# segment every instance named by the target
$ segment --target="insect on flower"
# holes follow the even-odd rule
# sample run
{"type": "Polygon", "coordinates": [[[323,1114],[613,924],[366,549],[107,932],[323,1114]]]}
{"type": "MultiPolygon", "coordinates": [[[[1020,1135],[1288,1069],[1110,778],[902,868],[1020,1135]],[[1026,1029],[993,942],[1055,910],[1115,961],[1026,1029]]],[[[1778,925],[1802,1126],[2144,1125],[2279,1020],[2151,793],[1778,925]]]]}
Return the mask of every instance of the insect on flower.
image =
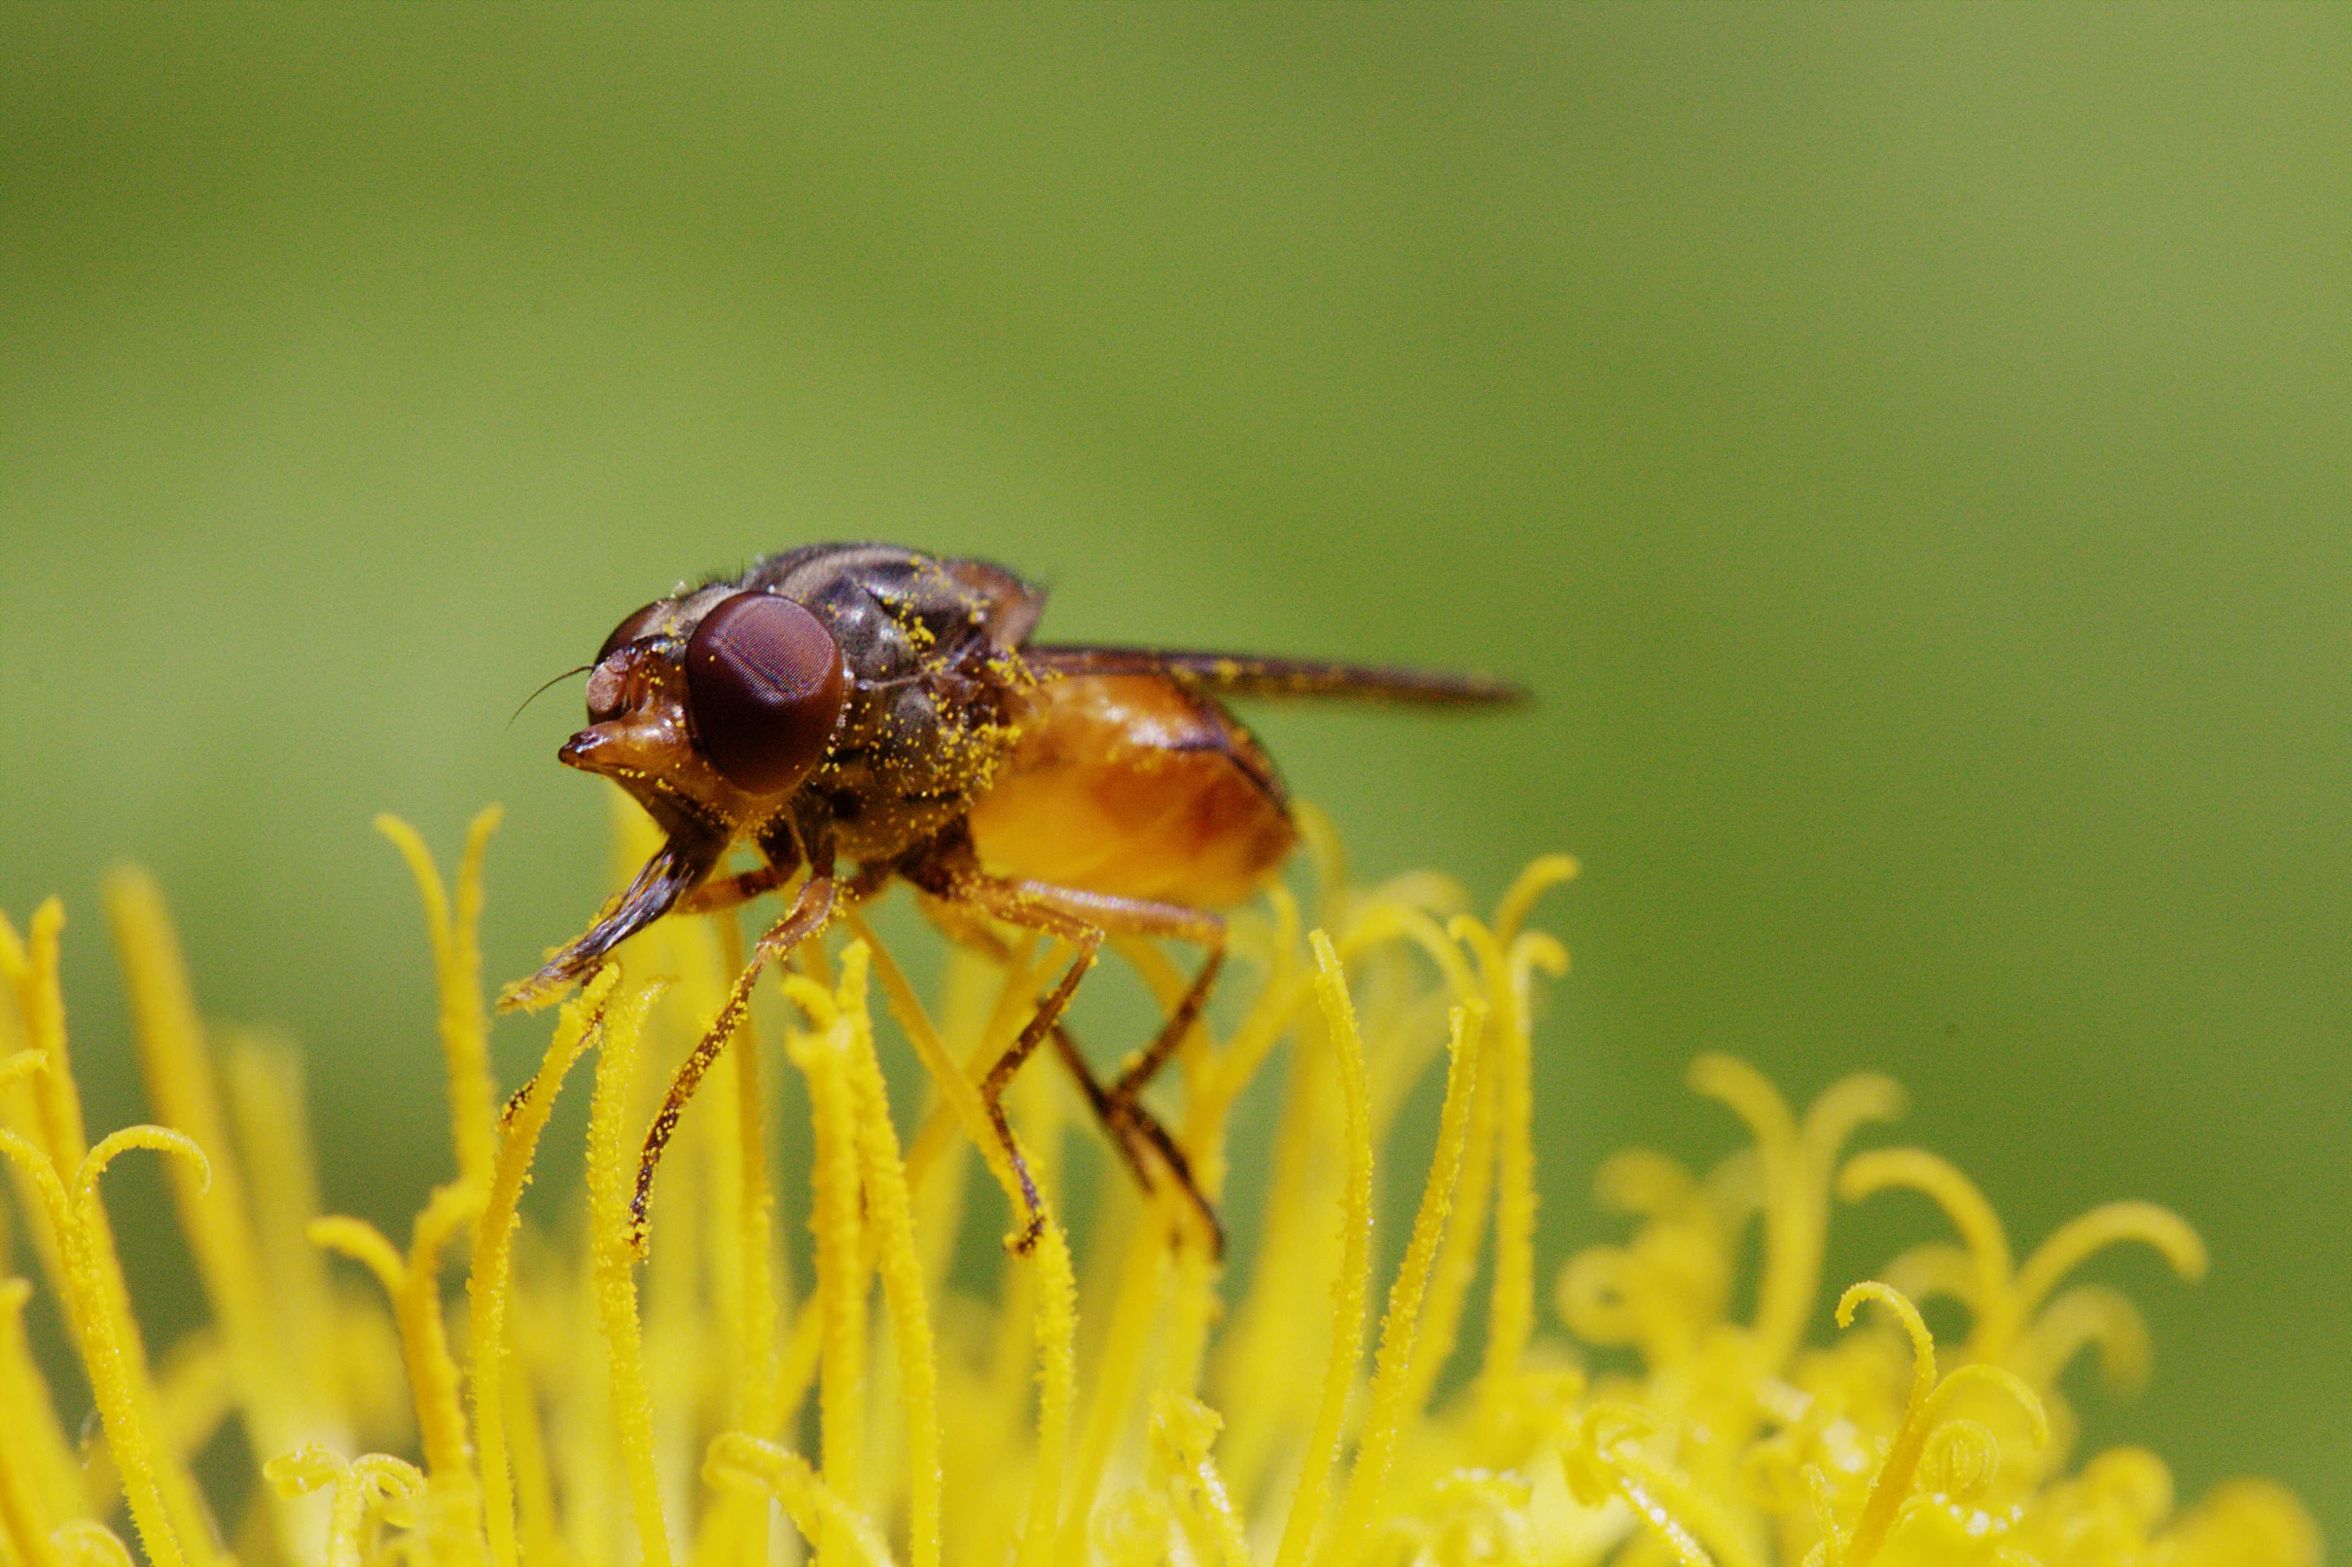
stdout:
{"type": "Polygon", "coordinates": [[[1140,1183],[1155,1159],[1190,1197],[1217,1248],[1221,1233],[1180,1148],[1140,1099],[1197,1019],[1223,962],[1226,925],[1217,910],[1241,901],[1282,861],[1298,839],[1279,773],[1219,696],[1331,696],[1463,707],[1518,701],[1520,687],[1479,676],[1255,656],[1031,643],[1045,594],[1001,566],[876,544],[819,544],[767,557],[738,577],[683,589],[629,614],[603,642],[586,684],[589,724],[558,751],[562,762],[616,780],[654,817],[667,841],[590,929],[500,996],[502,1009],[541,1004],[593,970],[618,943],[671,911],[723,910],[807,875],[757,944],[718,1017],[679,1070],[645,1140],[632,1211],[639,1244],[655,1166],[685,1104],[741,1018],[759,971],[823,929],[838,909],[904,879],[951,938],[988,946],[993,921],[1069,942],[1075,958],[983,1081],[982,1101],[1024,1193],[1027,1222],[1011,1243],[1025,1251],[1041,1232],[1043,1209],[1000,1102],[1012,1075],[1048,1039],[1140,1183]],[[1182,939],[1206,951],[1198,973],[1151,1043],[1107,1084],[1096,1076],[1060,1021],[1067,1003],[1108,935],[1182,939]],[[753,844],[766,864],[732,876],[713,875],[735,843],[753,844]]]}

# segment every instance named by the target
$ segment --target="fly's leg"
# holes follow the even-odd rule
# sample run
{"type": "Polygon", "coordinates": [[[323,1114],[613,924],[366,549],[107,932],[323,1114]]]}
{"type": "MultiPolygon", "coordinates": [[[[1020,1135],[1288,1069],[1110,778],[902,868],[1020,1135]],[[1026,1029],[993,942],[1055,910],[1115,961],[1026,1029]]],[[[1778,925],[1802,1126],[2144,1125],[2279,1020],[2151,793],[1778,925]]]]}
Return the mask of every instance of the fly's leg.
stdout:
{"type": "Polygon", "coordinates": [[[1117,1113],[1140,1114],[1139,1095],[1175,1054],[1198,1021],[1225,958],[1225,932],[1222,920],[1216,918],[1202,967],[1148,1048],[1127,1064],[1108,1091],[1112,1109],[1117,1113]]]}
{"type": "Polygon", "coordinates": [[[738,907],[780,886],[789,874],[789,870],[770,863],[736,874],[707,881],[681,898],[675,906],[677,912],[686,913],[720,912],[738,907]]]}
{"type": "Polygon", "coordinates": [[[1154,1189],[1153,1179],[1130,1134],[1136,1129],[1121,1123],[1113,1109],[1109,1092],[1101,1083],[1066,1028],[1057,1023],[1052,1032],[1056,1053],[1079,1087],[1089,1106],[1140,1187],[1148,1192],[1154,1189]]]}
{"type": "Polygon", "coordinates": [[[833,913],[835,884],[829,869],[806,880],[791,908],[762,935],[714,1021],[678,1069],[662,1105],[647,1132],[630,1207],[629,1238],[633,1251],[644,1254],[648,1204],[655,1171],[682,1113],[710,1066],[727,1046],[747,1012],[754,983],[765,966],[782,957],[824,927],[833,913]]]}
{"type": "MultiPolygon", "coordinates": [[[[1098,927],[1008,894],[1001,883],[976,878],[963,889],[969,901],[1004,919],[1075,944],[1077,951],[1062,978],[1043,1000],[1012,1045],[994,1062],[981,1083],[981,1097],[996,1137],[1017,1179],[1026,1211],[1022,1229],[1007,1240],[1009,1249],[1027,1255],[1042,1235],[1045,1217],[1043,1202],[1003,1106],[1003,1096],[1013,1077],[1048,1034],[1060,1035],[1059,1019],[1080,982],[1096,960],[1103,933],[1098,927]]],[[[1083,1077],[1091,1085],[1091,1072],[1083,1077]]]]}
{"type": "MultiPolygon", "coordinates": [[[[1099,1080],[1065,1025],[1057,1021],[1050,1032],[1056,1055],[1075,1082],[1093,1114],[1137,1182],[1147,1192],[1154,1188],[1153,1178],[1135,1139],[1139,1134],[1157,1146],[1166,1136],[1154,1123],[1147,1134],[1114,1112],[1110,1091],[1099,1080]]],[[[1012,950],[983,919],[975,917],[965,906],[935,897],[924,897],[924,912],[952,941],[976,951],[1003,966],[1013,962],[1012,950]]]]}
{"type": "Polygon", "coordinates": [[[1207,948],[1207,961],[1150,1046],[1127,1067],[1107,1091],[1094,1084],[1091,1072],[1081,1073],[1081,1083],[1106,1128],[1148,1191],[1153,1183],[1142,1177],[1136,1142],[1147,1144],[1181,1187],[1206,1226],[1213,1258],[1222,1257],[1223,1231],[1213,1206],[1202,1192],[1181,1146],[1139,1098],[1144,1088],[1177,1051],[1197,1021],[1223,961],[1226,927],[1218,915],[1186,906],[1119,897],[1029,881],[1001,882],[975,877],[965,898],[1002,919],[1057,934],[1040,916],[1053,915],[1087,929],[1187,940],[1207,948]]]}
{"type": "Polygon", "coordinates": [[[1210,1232],[1213,1259],[1223,1256],[1224,1238],[1221,1221],[1197,1183],[1185,1154],[1165,1127],[1141,1101],[1141,1093],[1173,1057],[1198,1022],[1225,958],[1225,929],[1222,919],[1209,915],[1198,916],[1213,923],[1204,963],[1150,1045],[1127,1065],[1108,1090],[1101,1113],[1112,1127],[1140,1136],[1152,1146],[1186,1192],[1210,1232]]]}

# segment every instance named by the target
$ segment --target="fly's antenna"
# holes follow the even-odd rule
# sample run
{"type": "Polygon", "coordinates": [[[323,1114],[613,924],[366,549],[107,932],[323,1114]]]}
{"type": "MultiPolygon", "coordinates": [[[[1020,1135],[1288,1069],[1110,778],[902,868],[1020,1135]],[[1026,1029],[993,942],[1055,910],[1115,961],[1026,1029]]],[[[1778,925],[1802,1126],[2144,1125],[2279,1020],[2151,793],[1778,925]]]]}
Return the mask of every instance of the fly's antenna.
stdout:
{"type": "Polygon", "coordinates": [[[589,664],[583,664],[555,675],[533,691],[517,708],[506,722],[509,729],[525,710],[541,695],[561,681],[590,670],[593,666],[589,664]]]}

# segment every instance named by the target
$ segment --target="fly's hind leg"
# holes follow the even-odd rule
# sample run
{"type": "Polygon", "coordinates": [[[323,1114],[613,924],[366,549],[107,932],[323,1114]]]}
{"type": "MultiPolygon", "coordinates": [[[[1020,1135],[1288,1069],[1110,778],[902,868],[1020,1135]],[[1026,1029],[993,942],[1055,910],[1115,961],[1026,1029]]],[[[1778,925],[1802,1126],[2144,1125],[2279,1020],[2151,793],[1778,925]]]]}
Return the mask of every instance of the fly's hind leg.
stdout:
{"type": "Polygon", "coordinates": [[[1153,1178],[1136,1141],[1141,1129],[1122,1121],[1113,1107],[1110,1092],[1097,1077],[1067,1029],[1059,1024],[1051,1031],[1057,1055],[1078,1086],[1091,1111],[1110,1139],[1139,1186],[1147,1192],[1154,1189],[1153,1178]]]}
{"type": "Polygon", "coordinates": [[[1225,958],[1225,927],[1221,917],[1186,908],[1183,934],[1207,947],[1202,966],[1150,1045],[1126,1065],[1107,1092],[1104,1115],[1125,1143],[1129,1131],[1149,1143],[1189,1197],[1209,1232],[1212,1259],[1222,1258],[1225,1236],[1216,1210],[1201,1190],[1184,1152],[1153,1113],[1141,1101],[1141,1093],[1174,1056],[1198,1022],[1225,958]]]}

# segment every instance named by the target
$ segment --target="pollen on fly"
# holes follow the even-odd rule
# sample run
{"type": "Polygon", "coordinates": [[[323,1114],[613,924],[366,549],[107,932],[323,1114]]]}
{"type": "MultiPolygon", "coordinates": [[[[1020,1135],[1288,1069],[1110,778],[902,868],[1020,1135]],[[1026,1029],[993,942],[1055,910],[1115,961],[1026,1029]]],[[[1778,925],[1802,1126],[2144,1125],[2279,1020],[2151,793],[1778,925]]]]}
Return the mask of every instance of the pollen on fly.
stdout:
{"type": "Polygon", "coordinates": [[[949,939],[1001,952],[1004,926],[1069,942],[1075,957],[981,1084],[990,1124],[1018,1180],[1027,1212],[1008,1245],[1026,1252],[1042,1232],[1044,1207],[1001,1104],[1007,1084],[1039,1046],[1050,1042],[1125,1162],[1147,1190],[1159,1172],[1186,1192],[1213,1255],[1223,1235],[1179,1145],[1141,1099],[1197,1021],[1224,960],[1224,909],[1245,899],[1282,863],[1299,838],[1282,779],[1257,740],[1223,705],[1222,696],[1333,697],[1453,707],[1493,707],[1523,700],[1522,687],[1483,676],[1263,656],[1033,643],[1045,592],[998,565],[877,544],[822,544],[767,557],[738,577],[682,589],[625,617],[586,667],[589,724],[558,751],[565,764],[613,778],[651,814],[665,843],[591,928],[501,995],[501,1008],[541,1006],[595,969],[620,941],[668,913],[727,909],[801,878],[784,913],[762,934],[717,1017],[678,1071],[645,1139],[632,1207],[632,1242],[642,1250],[653,1173],[687,1101],[741,1018],[759,972],[826,926],[838,911],[903,879],[949,939]],[[1106,937],[1176,938],[1204,949],[1202,965],[1152,1041],[1108,1081],[1096,1073],[1063,1025],[1064,1011],[1106,937]],[[754,847],[762,864],[729,876],[718,868],[736,844],[754,847]]]}

